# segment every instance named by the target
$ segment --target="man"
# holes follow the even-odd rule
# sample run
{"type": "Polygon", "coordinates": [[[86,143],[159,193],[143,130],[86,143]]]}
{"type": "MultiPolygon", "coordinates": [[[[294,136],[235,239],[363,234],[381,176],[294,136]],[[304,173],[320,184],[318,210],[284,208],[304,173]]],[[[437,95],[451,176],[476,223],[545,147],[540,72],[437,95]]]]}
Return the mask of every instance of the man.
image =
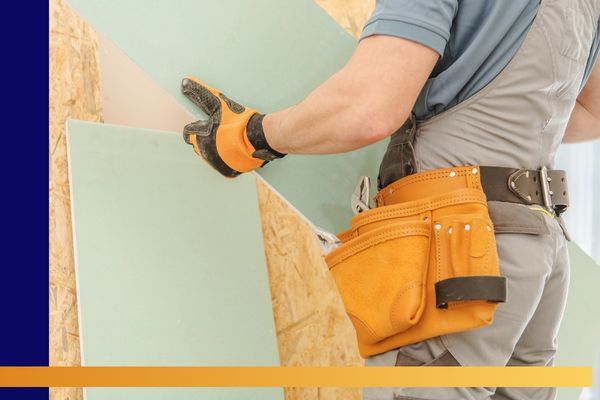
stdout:
{"type": "MultiPolygon", "coordinates": [[[[495,180],[496,193],[486,193],[495,230],[501,272],[508,280],[508,301],[498,307],[493,323],[483,328],[436,337],[367,358],[366,366],[423,365],[503,366],[510,365],[551,366],[556,349],[556,338],[566,299],[569,271],[565,234],[559,215],[566,206],[566,191],[558,194],[551,180],[554,155],[560,142],[588,140],[600,137],[600,67],[596,61],[599,51],[600,0],[517,0],[508,2],[492,0],[379,0],[350,62],[295,106],[264,116],[242,106],[194,80],[183,80],[183,91],[212,117],[186,126],[184,134],[187,142],[221,174],[232,177],[259,167],[286,154],[324,154],[351,151],[393,135],[380,169],[379,189],[408,174],[452,166],[469,165],[494,166],[514,170],[532,192],[521,192],[519,183],[502,175],[495,180]],[[401,156],[409,139],[410,158],[401,156]],[[397,130],[407,120],[409,129],[397,130]],[[403,132],[415,132],[408,139],[403,132]]],[[[366,388],[364,400],[421,399],[440,400],[459,399],[554,399],[554,388],[481,388],[366,388]]]]}

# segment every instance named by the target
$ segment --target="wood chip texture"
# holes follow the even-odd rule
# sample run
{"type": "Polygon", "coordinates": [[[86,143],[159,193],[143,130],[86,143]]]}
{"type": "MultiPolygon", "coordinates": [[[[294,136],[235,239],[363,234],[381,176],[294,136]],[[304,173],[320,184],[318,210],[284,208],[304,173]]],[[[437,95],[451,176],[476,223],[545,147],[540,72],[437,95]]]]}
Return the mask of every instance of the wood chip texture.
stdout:
{"type": "MultiPolygon", "coordinates": [[[[49,334],[50,366],[75,366],[81,364],[77,310],[70,205],[67,162],[65,125],[66,120],[71,118],[95,121],[101,121],[102,117],[99,85],[100,81],[94,32],[61,0],[50,0],[50,60],[50,106],[49,113],[50,125],[49,129],[50,139],[49,235],[50,245],[49,261],[50,275],[50,292],[49,305],[50,319],[49,334]]],[[[52,388],[50,392],[51,399],[70,400],[82,399],[82,388],[52,388]]]]}

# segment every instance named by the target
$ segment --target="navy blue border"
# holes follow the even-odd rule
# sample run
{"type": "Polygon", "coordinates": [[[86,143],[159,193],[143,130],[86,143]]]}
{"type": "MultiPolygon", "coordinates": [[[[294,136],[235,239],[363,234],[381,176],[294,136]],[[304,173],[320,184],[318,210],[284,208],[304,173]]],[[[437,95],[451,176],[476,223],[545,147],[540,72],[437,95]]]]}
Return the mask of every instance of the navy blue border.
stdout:
{"type": "MultiPolygon", "coordinates": [[[[2,84],[0,94],[3,123],[0,142],[1,184],[0,202],[2,213],[2,222],[0,292],[0,366],[48,366],[49,328],[48,203],[49,161],[48,78],[49,72],[48,47],[49,17],[48,2],[7,2],[3,11],[5,17],[0,29],[3,40],[2,57],[2,84]]],[[[6,388],[0,390],[0,399],[48,399],[48,388],[34,388],[20,389],[6,388]]]]}

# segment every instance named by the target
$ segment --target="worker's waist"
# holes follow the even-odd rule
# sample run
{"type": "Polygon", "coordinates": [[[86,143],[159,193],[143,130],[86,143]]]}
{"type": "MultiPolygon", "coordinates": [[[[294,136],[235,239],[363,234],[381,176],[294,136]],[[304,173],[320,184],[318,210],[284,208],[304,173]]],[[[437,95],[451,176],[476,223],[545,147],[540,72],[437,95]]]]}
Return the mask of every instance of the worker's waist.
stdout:
{"type": "Polygon", "coordinates": [[[407,176],[392,183],[380,190],[375,199],[378,206],[389,205],[413,201],[438,194],[460,189],[482,189],[486,196],[487,201],[497,201],[544,206],[550,211],[560,215],[569,205],[566,175],[564,171],[542,168],[538,170],[518,169],[501,167],[473,166],[462,166],[421,172],[407,176]]]}

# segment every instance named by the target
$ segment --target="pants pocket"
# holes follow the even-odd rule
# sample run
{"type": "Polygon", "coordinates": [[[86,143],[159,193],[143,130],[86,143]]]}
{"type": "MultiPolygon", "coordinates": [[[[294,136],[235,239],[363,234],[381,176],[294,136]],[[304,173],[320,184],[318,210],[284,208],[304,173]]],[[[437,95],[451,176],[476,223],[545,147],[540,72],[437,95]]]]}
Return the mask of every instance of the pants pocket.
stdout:
{"type": "Polygon", "coordinates": [[[436,337],[431,339],[399,348],[397,352],[395,366],[460,366],[460,364],[452,354],[446,347],[440,337],[436,337]]]}
{"type": "Polygon", "coordinates": [[[346,311],[356,330],[358,343],[372,344],[410,328],[419,321],[425,305],[425,286],[430,245],[430,224],[422,221],[405,221],[390,224],[384,227],[374,229],[348,241],[327,256],[326,260],[345,306],[346,311]]]}
{"type": "Polygon", "coordinates": [[[445,350],[443,353],[430,361],[424,362],[409,356],[399,351],[396,361],[395,366],[460,366],[459,362],[456,360],[449,350],[445,350]]]}

